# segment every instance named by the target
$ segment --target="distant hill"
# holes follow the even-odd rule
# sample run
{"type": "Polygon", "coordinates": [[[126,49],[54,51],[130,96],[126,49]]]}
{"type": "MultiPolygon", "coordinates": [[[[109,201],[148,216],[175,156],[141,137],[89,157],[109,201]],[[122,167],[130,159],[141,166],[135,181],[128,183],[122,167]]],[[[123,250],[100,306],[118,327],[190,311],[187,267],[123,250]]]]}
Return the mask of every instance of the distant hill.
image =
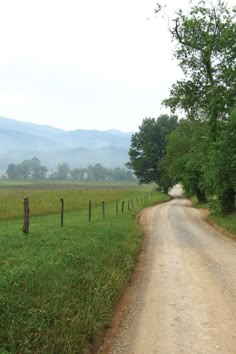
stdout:
{"type": "Polygon", "coordinates": [[[35,156],[39,158],[43,164],[53,170],[59,163],[66,162],[72,167],[84,167],[98,162],[107,167],[123,166],[128,160],[128,151],[130,144],[132,132],[127,133],[116,130],[101,131],[95,130],[78,130],[68,131],[44,125],[40,125],[29,123],[25,123],[6,118],[0,117],[0,140],[1,144],[0,155],[0,169],[6,168],[9,163],[18,163],[25,159],[29,159],[35,156]]]}

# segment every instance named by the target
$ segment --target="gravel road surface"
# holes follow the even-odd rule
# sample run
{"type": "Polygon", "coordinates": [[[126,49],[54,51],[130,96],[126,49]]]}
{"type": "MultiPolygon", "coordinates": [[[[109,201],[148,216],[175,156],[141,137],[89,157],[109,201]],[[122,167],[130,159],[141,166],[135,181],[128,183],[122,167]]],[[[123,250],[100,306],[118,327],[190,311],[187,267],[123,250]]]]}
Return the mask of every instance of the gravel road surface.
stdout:
{"type": "Polygon", "coordinates": [[[99,349],[98,353],[157,354],[192,353],[203,354],[220,353],[236,353],[236,243],[218,232],[207,223],[202,212],[193,208],[187,199],[178,198],[181,194],[181,186],[176,186],[172,191],[172,195],[176,197],[172,201],[146,209],[141,216],[141,222],[144,227],[146,235],[144,249],[141,255],[133,280],[127,290],[115,315],[113,323],[106,336],[103,346],[99,349]]]}

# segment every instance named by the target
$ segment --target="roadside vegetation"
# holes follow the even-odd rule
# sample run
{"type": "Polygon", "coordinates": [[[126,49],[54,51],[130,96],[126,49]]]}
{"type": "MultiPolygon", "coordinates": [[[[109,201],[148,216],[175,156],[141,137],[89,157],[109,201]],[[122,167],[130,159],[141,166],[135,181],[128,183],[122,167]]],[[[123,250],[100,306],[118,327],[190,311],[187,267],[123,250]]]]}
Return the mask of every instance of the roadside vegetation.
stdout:
{"type": "Polygon", "coordinates": [[[231,233],[231,234],[235,234],[235,238],[236,236],[236,211],[234,211],[230,213],[225,215],[218,213],[213,210],[212,209],[212,202],[213,202],[214,205],[214,199],[213,201],[208,201],[207,203],[199,203],[196,197],[192,197],[191,199],[194,206],[198,208],[207,209],[209,210],[208,219],[218,225],[223,229],[231,233]]]}
{"type": "Polygon", "coordinates": [[[236,235],[236,213],[235,211],[231,213],[226,215],[212,214],[210,214],[209,218],[224,229],[236,235]]]}
{"type": "MultiPolygon", "coordinates": [[[[228,215],[229,220],[235,211],[236,183],[236,64],[235,58],[236,48],[236,6],[232,7],[220,0],[215,2],[201,1],[191,1],[191,7],[188,13],[180,9],[172,20],[168,20],[170,35],[174,46],[174,56],[183,74],[183,79],[177,81],[171,86],[169,97],[162,103],[171,110],[172,114],[180,114],[183,118],[178,120],[173,116],[161,116],[156,119],[152,118],[145,118],[138,132],[133,134],[129,152],[130,160],[127,167],[133,168],[138,179],[143,183],[156,182],[166,191],[176,183],[181,182],[187,195],[195,195],[200,203],[211,201],[210,208],[218,217],[214,216],[216,221],[221,220],[220,216],[228,215]]],[[[162,12],[162,6],[158,5],[156,12],[162,12]]]]}
{"type": "MultiPolygon", "coordinates": [[[[104,200],[108,200],[106,219],[102,218],[100,205],[94,208],[92,220],[89,224],[85,209],[66,211],[64,228],[60,227],[58,215],[54,213],[42,216],[32,216],[30,220],[30,233],[27,237],[21,231],[22,219],[16,219],[1,220],[0,225],[0,346],[0,353],[81,353],[85,348],[89,348],[98,334],[108,323],[112,313],[112,309],[132,271],[142,242],[142,230],[136,222],[136,214],[146,206],[156,202],[166,200],[167,196],[163,193],[157,192],[150,194],[154,187],[149,186],[141,187],[136,185],[128,188],[123,185],[123,189],[96,189],[85,191],[82,195],[73,191],[75,198],[81,202],[82,198],[87,199],[86,192],[90,193],[89,197],[100,204],[100,191],[104,200]],[[124,200],[134,199],[133,208],[128,209],[126,204],[125,211],[116,215],[116,198],[120,198],[119,203],[124,200]]],[[[72,198],[69,186],[67,191],[64,186],[57,196],[63,191],[66,201],[72,198]]],[[[15,187],[16,197],[19,192],[24,194],[30,192],[26,187],[15,187]]],[[[51,192],[44,194],[44,188],[40,190],[49,201],[51,192]]],[[[38,193],[32,194],[32,198],[39,197],[38,193]]]]}

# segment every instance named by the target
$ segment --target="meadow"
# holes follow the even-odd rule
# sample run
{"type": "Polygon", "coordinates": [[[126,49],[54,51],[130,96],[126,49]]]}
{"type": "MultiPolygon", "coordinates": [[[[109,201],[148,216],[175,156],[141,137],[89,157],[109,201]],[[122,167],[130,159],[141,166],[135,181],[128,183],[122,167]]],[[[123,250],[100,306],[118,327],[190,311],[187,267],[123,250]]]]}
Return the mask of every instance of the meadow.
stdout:
{"type": "Polygon", "coordinates": [[[111,317],[113,307],[132,272],[142,241],[142,231],[135,218],[139,211],[150,204],[168,199],[165,194],[153,190],[152,186],[122,185],[104,186],[72,184],[42,185],[1,185],[0,190],[1,209],[0,236],[0,353],[82,353],[93,345],[94,339],[108,323],[111,317]],[[30,224],[30,232],[28,236],[22,234],[22,209],[18,208],[18,204],[22,206],[22,198],[27,194],[30,198],[31,211],[30,224]],[[65,222],[62,228],[59,222],[59,198],[65,198],[65,222]],[[88,199],[93,201],[92,220],[88,223],[87,212],[88,199]],[[103,199],[106,203],[106,218],[102,217],[100,204],[103,199]],[[122,200],[126,202],[123,214],[120,208],[122,200]],[[128,202],[133,199],[133,206],[128,209],[128,202]],[[117,200],[119,204],[118,216],[116,210],[117,200]],[[5,212],[4,205],[8,206],[5,212]]]}
{"type": "Polygon", "coordinates": [[[29,197],[30,203],[30,213],[33,215],[45,215],[58,213],[60,209],[60,199],[63,198],[65,202],[65,207],[66,211],[82,210],[87,208],[89,200],[93,201],[93,206],[98,206],[103,201],[109,203],[127,196],[135,190],[139,190],[141,188],[134,184],[125,184],[119,183],[104,185],[106,184],[97,184],[92,183],[88,184],[76,183],[44,183],[40,184],[34,183],[20,183],[16,182],[12,184],[2,182],[0,185],[0,220],[14,219],[22,217],[23,203],[23,197],[29,197]]]}

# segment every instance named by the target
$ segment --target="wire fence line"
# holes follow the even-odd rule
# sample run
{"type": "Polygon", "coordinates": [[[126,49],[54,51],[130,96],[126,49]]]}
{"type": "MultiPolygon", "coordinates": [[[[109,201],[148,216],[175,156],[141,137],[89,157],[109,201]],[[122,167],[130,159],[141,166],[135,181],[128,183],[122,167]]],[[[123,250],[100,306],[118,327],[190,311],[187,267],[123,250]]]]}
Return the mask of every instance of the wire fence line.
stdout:
{"type": "MultiPolygon", "coordinates": [[[[112,202],[107,203],[104,201],[101,202],[101,213],[97,213],[99,208],[97,205],[93,208],[93,204],[92,200],[89,200],[87,209],[80,209],[87,214],[87,219],[90,224],[93,219],[93,211],[96,210],[96,216],[100,214],[100,218],[105,219],[112,215],[117,215],[122,214],[135,208],[135,206],[139,207],[149,200],[148,199],[154,195],[155,191],[150,192],[146,193],[138,198],[132,199],[129,198],[125,200],[119,200],[112,202]],[[108,214],[109,210],[109,215],[108,214]]],[[[30,201],[29,197],[24,197],[23,202],[23,225],[22,230],[25,235],[29,235],[30,215],[30,201]]],[[[64,223],[66,210],[65,206],[66,204],[64,198],[60,198],[59,203],[60,201],[60,226],[64,228],[64,223]]]]}

